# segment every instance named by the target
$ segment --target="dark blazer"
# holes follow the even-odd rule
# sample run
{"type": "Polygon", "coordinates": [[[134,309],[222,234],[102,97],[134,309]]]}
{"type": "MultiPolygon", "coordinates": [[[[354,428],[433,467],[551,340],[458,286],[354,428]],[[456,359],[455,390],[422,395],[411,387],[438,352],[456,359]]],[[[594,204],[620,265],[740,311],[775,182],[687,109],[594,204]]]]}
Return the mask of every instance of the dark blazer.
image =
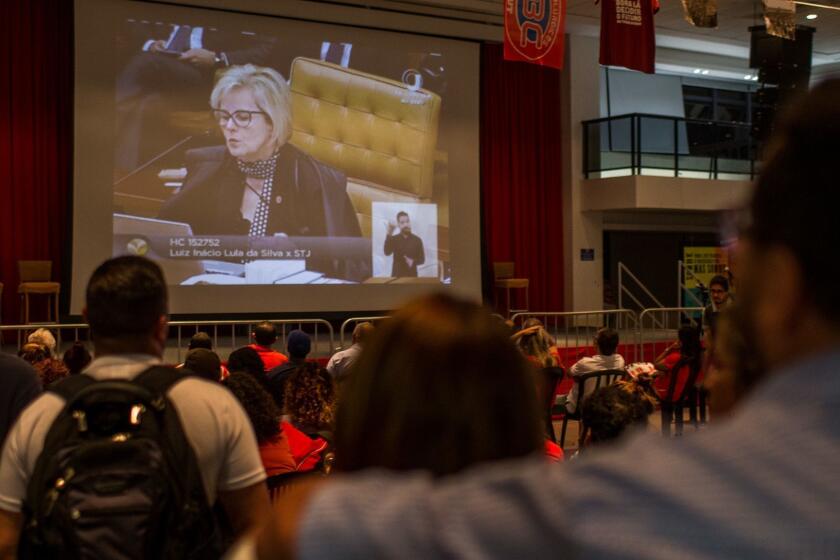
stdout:
{"type": "MultiPolygon", "coordinates": [[[[287,143],[280,150],[271,197],[271,205],[267,234],[284,233],[290,236],[342,236],[357,237],[361,235],[357,217],[346,191],[346,179],[343,173],[318,161],[287,143]]],[[[180,191],[165,203],[159,214],[160,219],[189,223],[195,235],[248,235],[249,222],[241,217],[241,207],[245,178],[224,145],[187,151],[186,155],[187,177],[180,191]]]]}
{"type": "MultiPolygon", "coordinates": [[[[285,144],[280,150],[273,185],[267,235],[284,233],[291,237],[361,237],[361,232],[357,217],[346,190],[346,178],[342,172],[320,162],[289,144],[285,144]]],[[[248,235],[250,223],[241,216],[241,207],[245,178],[224,145],[187,151],[186,156],[187,176],[181,190],[165,203],[159,214],[160,219],[188,223],[195,235],[248,235]]],[[[325,268],[324,263],[308,263],[308,268],[344,278],[358,280],[369,276],[369,263],[356,263],[342,272],[332,267],[325,268]]],[[[337,265],[343,269],[350,262],[337,265]]]]}

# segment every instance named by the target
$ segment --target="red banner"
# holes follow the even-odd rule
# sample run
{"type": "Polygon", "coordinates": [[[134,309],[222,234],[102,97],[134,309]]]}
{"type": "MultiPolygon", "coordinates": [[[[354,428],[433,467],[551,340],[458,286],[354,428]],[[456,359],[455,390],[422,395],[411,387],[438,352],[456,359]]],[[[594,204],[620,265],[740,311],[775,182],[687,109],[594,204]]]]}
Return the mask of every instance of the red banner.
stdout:
{"type": "Polygon", "coordinates": [[[658,0],[601,0],[602,9],[601,13],[600,56],[600,65],[619,66],[648,73],[655,73],[655,40],[653,16],[658,7],[658,0]]]}
{"type": "Polygon", "coordinates": [[[504,29],[505,27],[504,60],[521,61],[562,69],[564,54],[565,0],[505,0],[504,29]]]}

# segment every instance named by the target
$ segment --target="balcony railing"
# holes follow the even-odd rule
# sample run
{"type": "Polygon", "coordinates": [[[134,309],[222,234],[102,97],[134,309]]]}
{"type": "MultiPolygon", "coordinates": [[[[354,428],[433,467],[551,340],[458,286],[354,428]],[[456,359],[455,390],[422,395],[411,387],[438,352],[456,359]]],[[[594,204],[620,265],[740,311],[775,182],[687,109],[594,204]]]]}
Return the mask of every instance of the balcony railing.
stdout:
{"type": "Polygon", "coordinates": [[[752,180],[757,172],[759,164],[756,160],[756,147],[750,124],[700,120],[635,113],[583,122],[583,170],[586,178],[600,178],[631,175],[647,175],[726,180],[752,180]]]}

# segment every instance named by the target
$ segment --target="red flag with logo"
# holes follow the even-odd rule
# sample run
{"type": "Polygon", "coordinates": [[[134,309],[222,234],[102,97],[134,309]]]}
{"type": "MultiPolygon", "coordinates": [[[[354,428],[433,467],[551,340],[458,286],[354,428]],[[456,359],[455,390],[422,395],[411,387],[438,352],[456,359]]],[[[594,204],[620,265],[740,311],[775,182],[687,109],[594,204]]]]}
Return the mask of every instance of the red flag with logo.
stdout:
{"type": "Polygon", "coordinates": [[[660,6],[658,0],[601,0],[600,65],[619,66],[648,73],[655,73],[655,36],[653,16],[660,6]]]}
{"type": "Polygon", "coordinates": [[[505,0],[504,29],[505,27],[504,60],[521,61],[563,69],[564,51],[565,0],[505,0]]]}

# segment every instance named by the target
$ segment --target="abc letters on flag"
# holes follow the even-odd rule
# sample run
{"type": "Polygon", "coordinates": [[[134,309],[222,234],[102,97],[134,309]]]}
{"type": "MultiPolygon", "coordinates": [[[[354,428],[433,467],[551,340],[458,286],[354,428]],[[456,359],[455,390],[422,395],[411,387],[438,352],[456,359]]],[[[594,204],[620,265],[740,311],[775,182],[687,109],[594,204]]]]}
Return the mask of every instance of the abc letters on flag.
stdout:
{"type": "Polygon", "coordinates": [[[564,52],[565,0],[505,0],[504,29],[505,27],[504,60],[521,61],[562,69],[564,52]]]}
{"type": "Polygon", "coordinates": [[[600,64],[610,66],[619,66],[648,73],[654,73],[655,61],[655,41],[653,16],[658,7],[658,0],[601,0],[600,64]]]}

